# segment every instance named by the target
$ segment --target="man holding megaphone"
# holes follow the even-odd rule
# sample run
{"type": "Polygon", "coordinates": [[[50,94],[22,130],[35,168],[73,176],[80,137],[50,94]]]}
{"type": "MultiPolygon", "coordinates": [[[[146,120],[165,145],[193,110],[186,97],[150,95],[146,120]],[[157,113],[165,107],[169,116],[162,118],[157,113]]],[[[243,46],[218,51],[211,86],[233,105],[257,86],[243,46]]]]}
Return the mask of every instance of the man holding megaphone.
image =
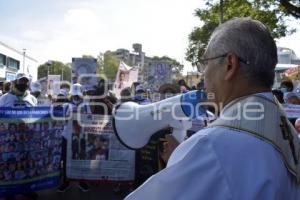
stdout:
{"type": "MultiPolygon", "coordinates": [[[[144,184],[127,196],[125,200],[154,200],[158,199],[167,200],[219,200],[230,199],[239,200],[300,199],[300,167],[299,160],[300,146],[296,131],[288,121],[284,113],[271,93],[274,77],[274,71],[277,61],[277,50],[276,45],[269,31],[261,22],[247,18],[235,18],[218,26],[212,34],[206,51],[201,59],[199,70],[204,71],[206,92],[213,94],[210,99],[219,110],[219,118],[212,123],[206,128],[198,132],[178,146],[172,154],[165,169],[149,178],[144,184]]],[[[136,124],[144,132],[133,136],[131,140],[121,136],[122,141],[136,147],[143,146],[146,140],[143,135],[152,131],[157,127],[162,126],[164,122],[150,120],[148,116],[148,110],[138,108],[138,113],[141,118],[130,121],[127,131],[130,132],[136,124]]],[[[175,136],[179,142],[181,139],[180,130],[185,129],[185,123],[179,124],[175,136]]],[[[173,126],[172,119],[162,114],[164,119],[173,126]]],[[[181,113],[185,108],[179,109],[175,108],[175,112],[181,113]]],[[[124,116],[117,109],[115,114],[124,116]]],[[[155,105],[164,104],[163,100],[155,105]]],[[[117,130],[118,132],[118,120],[116,120],[117,130]]]]}

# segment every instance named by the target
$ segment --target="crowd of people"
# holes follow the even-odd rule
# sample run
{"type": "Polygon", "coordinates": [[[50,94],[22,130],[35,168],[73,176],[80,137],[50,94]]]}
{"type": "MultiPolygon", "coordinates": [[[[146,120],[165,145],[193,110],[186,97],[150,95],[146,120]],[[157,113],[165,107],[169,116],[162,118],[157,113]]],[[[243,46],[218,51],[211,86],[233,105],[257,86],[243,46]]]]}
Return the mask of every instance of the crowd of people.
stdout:
{"type": "MultiPolygon", "coordinates": [[[[65,121],[55,121],[52,123],[39,123],[19,124],[19,128],[15,123],[10,123],[7,128],[5,124],[0,124],[0,164],[3,171],[0,175],[0,180],[10,181],[11,180],[19,180],[41,175],[44,173],[54,171],[60,168],[60,162],[62,165],[62,183],[58,188],[58,192],[64,192],[71,187],[70,182],[66,176],[67,152],[67,142],[69,138],[72,140],[72,159],[77,160],[107,160],[108,156],[108,138],[102,135],[95,135],[91,134],[85,135],[81,134],[81,128],[77,121],[73,121],[74,130],[70,138],[69,133],[65,129],[65,121]],[[49,134],[51,129],[57,128],[56,134],[49,134]],[[60,155],[61,152],[61,160],[56,156],[52,157],[49,155],[60,155]],[[15,151],[25,152],[19,156],[15,151]],[[50,147],[54,149],[49,150],[50,147]]],[[[142,85],[138,83],[134,83],[131,88],[126,88],[121,91],[121,98],[117,99],[111,91],[106,91],[103,80],[100,80],[98,86],[93,90],[84,90],[84,87],[78,83],[71,85],[65,83],[61,84],[58,96],[49,95],[48,97],[42,95],[42,89],[39,82],[31,82],[30,77],[26,74],[20,73],[16,75],[16,80],[10,82],[0,83],[0,90],[2,89],[0,100],[0,107],[10,107],[15,108],[45,106],[52,106],[55,108],[63,108],[66,121],[73,113],[88,114],[98,114],[111,115],[115,104],[131,101],[141,104],[146,104],[164,99],[191,90],[187,85],[184,80],[179,80],[178,85],[170,84],[163,85],[154,93],[148,90],[142,85]],[[91,96],[100,96],[100,98],[88,98],[91,96]],[[106,107],[94,103],[103,103],[106,107]],[[81,110],[78,110],[79,106],[81,110]]],[[[89,185],[83,181],[79,181],[78,186],[82,191],[89,191],[89,185]]],[[[24,194],[36,198],[36,193],[32,192],[24,194]]],[[[154,174],[156,170],[146,175],[145,179],[154,174]]],[[[163,158],[163,148],[159,148],[163,158]]],[[[158,145],[163,146],[163,141],[158,145]]],[[[6,198],[12,199],[13,195],[6,198]]]]}

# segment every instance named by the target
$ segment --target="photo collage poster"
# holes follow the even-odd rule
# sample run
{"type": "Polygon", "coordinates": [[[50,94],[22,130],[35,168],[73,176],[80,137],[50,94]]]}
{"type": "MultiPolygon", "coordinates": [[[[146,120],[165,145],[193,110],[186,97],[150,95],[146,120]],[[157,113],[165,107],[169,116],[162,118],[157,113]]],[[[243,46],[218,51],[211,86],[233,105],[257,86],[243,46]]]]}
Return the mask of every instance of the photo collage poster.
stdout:
{"type": "Polygon", "coordinates": [[[37,107],[35,108],[0,108],[0,198],[11,195],[20,194],[31,191],[35,191],[55,187],[59,184],[60,176],[61,142],[61,134],[63,130],[63,123],[59,121],[55,121],[51,119],[50,111],[50,107],[37,107]]]}

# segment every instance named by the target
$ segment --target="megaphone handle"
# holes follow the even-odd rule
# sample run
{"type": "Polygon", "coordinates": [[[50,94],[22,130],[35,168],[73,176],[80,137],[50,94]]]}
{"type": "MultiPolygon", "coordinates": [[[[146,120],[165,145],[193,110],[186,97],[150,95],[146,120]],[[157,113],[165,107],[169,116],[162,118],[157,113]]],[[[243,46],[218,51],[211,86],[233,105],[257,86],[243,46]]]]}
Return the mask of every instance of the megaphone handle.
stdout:
{"type": "Polygon", "coordinates": [[[186,136],[186,130],[184,129],[179,129],[173,128],[172,134],[174,137],[179,143],[183,142],[186,136]]]}

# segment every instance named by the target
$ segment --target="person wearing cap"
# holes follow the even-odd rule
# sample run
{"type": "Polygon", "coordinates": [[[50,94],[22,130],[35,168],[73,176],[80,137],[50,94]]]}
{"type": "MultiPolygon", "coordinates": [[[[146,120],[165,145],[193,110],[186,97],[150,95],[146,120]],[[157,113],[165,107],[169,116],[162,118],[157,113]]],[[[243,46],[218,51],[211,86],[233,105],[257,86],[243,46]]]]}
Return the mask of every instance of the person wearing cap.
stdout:
{"type": "Polygon", "coordinates": [[[292,92],[286,92],[288,93],[284,94],[284,99],[285,103],[289,104],[300,105],[300,100],[296,93],[292,92]]]}
{"type": "MultiPolygon", "coordinates": [[[[34,96],[30,94],[29,89],[30,81],[30,77],[24,73],[20,73],[16,75],[16,80],[13,81],[11,90],[7,93],[0,97],[0,107],[33,107],[37,106],[37,100],[34,96]]],[[[26,197],[33,199],[37,199],[38,198],[38,194],[34,192],[31,191],[23,194],[26,197]]],[[[14,199],[14,196],[9,196],[5,198],[8,200],[13,199],[14,199]]]]}
{"type": "Polygon", "coordinates": [[[0,96],[4,95],[3,94],[4,86],[4,81],[0,81],[0,96]]]}
{"type": "MultiPolygon", "coordinates": [[[[66,115],[67,117],[75,113],[84,114],[91,114],[90,108],[87,104],[81,107],[80,104],[84,103],[83,98],[83,88],[81,84],[77,83],[71,86],[71,90],[70,93],[71,97],[69,103],[65,103],[63,106],[66,111],[66,115]],[[78,108],[84,109],[82,110],[78,110],[78,108]]],[[[65,126],[64,129],[62,136],[63,136],[62,149],[63,149],[62,156],[63,169],[62,176],[62,181],[61,185],[57,188],[57,192],[64,192],[68,190],[71,186],[69,181],[66,176],[66,154],[67,142],[70,137],[71,132],[67,130],[67,126],[65,126]]],[[[89,191],[90,187],[84,182],[80,181],[78,185],[79,189],[81,189],[81,191],[85,192],[89,191]]],[[[85,151],[85,140],[86,139],[82,138],[81,139],[77,138],[80,142],[79,142],[81,146],[82,151],[85,151]]],[[[63,93],[61,95],[65,94],[66,90],[59,90],[63,93]]],[[[79,134],[79,137],[82,137],[82,134],[79,134]]]]}
{"type": "Polygon", "coordinates": [[[13,81],[11,91],[7,93],[0,97],[0,107],[32,107],[37,106],[37,100],[34,96],[30,94],[29,90],[30,80],[29,76],[23,73],[19,73],[16,77],[16,80],[13,81]]]}
{"type": "Polygon", "coordinates": [[[141,85],[137,85],[135,88],[135,95],[133,100],[139,104],[142,104],[140,105],[151,103],[151,102],[147,97],[143,86],[141,85]]]}
{"type": "Polygon", "coordinates": [[[69,83],[62,83],[60,86],[60,93],[61,91],[63,95],[64,94],[66,96],[68,96],[70,92],[70,87],[69,83]]]}
{"type": "Polygon", "coordinates": [[[42,91],[41,86],[41,85],[37,80],[36,82],[32,82],[30,86],[30,91],[33,96],[38,99],[39,98],[41,94],[41,89],[42,91]]]}

